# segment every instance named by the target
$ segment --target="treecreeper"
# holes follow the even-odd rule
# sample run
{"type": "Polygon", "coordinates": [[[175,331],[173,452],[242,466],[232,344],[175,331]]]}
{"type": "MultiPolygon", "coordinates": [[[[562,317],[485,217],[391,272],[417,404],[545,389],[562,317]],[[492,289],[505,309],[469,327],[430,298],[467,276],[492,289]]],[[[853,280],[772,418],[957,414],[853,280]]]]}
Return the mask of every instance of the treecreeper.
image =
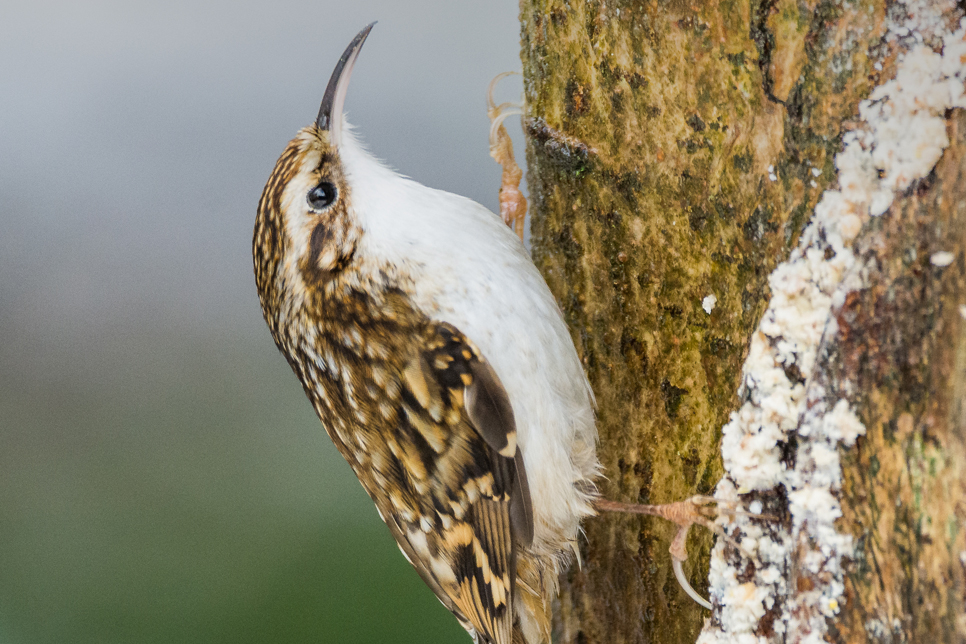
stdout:
{"type": "MultiPolygon", "coordinates": [[[[298,377],[326,432],[354,471],[405,556],[425,582],[477,642],[491,644],[542,644],[550,641],[550,614],[559,574],[575,557],[581,521],[600,510],[635,508],[598,499],[594,481],[598,474],[593,395],[556,302],[517,235],[495,214],[471,200],[403,178],[367,152],[342,115],[350,75],[372,25],[368,25],[349,44],[328,82],[316,121],[300,131],[284,149],[260,197],[253,237],[254,270],[262,310],[275,342],[298,377]]],[[[683,526],[706,522],[692,512],[686,518],[645,505],[643,512],[668,516],[683,526]]]]}

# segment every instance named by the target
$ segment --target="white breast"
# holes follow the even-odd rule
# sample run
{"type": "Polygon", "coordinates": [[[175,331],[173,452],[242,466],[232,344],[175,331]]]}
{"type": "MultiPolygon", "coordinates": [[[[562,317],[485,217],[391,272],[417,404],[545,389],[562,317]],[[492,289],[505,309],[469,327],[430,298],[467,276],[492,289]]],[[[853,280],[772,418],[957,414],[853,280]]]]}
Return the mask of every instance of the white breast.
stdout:
{"type": "Polygon", "coordinates": [[[398,175],[367,153],[346,125],[339,150],[350,188],[353,213],[364,232],[358,255],[375,264],[396,266],[413,278],[416,304],[432,319],[451,323],[472,340],[495,369],[510,397],[516,419],[519,444],[525,459],[535,514],[535,548],[549,554],[574,543],[580,518],[589,515],[588,484],[598,473],[592,393],[559,310],[549,290],[518,238],[492,211],[464,197],[432,189],[398,175]]]}

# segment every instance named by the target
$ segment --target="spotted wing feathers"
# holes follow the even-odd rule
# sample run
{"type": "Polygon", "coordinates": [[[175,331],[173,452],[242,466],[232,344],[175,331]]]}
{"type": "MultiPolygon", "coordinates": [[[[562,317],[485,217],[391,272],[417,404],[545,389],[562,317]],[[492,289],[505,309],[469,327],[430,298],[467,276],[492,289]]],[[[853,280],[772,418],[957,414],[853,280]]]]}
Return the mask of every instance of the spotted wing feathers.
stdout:
{"type": "Polygon", "coordinates": [[[532,510],[522,457],[517,447],[514,418],[509,399],[496,374],[470,342],[450,324],[434,323],[422,339],[422,347],[403,370],[400,423],[398,437],[400,460],[411,488],[428,490],[428,495],[419,494],[420,509],[411,520],[396,508],[390,508],[390,526],[403,551],[444,604],[489,644],[511,644],[513,628],[512,600],[514,587],[516,549],[532,541],[533,527],[532,510]]]}

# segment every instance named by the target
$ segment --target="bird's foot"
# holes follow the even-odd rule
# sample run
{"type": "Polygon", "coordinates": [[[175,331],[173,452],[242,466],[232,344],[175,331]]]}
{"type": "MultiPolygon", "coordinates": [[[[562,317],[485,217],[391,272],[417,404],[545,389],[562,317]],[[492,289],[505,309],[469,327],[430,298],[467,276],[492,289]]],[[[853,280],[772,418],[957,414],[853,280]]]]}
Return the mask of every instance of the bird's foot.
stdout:
{"type": "Polygon", "coordinates": [[[672,559],[672,566],[677,580],[685,592],[701,606],[711,609],[712,605],[692,588],[683,572],[682,563],[687,560],[686,542],[690,526],[697,524],[710,530],[749,557],[753,557],[737,544],[715,520],[722,516],[726,517],[745,516],[774,520],[774,517],[751,513],[737,509],[738,501],[727,501],[706,496],[694,496],[684,501],[658,505],[636,504],[597,499],[593,505],[598,511],[631,513],[661,517],[676,524],[679,529],[669,548],[672,559]]]}
{"type": "Polygon", "coordinates": [[[528,203],[519,188],[523,172],[515,161],[511,139],[502,122],[508,117],[522,114],[522,104],[508,102],[497,105],[493,99],[493,92],[500,79],[518,72],[505,72],[496,76],[490,83],[487,93],[487,111],[491,124],[489,136],[490,155],[503,167],[499,197],[501,218],[518,234],[522,242],[524,235],[524,222],[528,203]]]}

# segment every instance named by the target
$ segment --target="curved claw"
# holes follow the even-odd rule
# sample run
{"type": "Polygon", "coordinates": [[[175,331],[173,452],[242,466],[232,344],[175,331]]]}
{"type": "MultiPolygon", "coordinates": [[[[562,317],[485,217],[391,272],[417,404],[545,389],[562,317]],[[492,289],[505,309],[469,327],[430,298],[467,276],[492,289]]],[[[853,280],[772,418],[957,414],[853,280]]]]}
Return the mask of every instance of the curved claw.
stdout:
{"type": "MultiPolygon", "coordinates": [[[[511,71],[507,71],[499,74],[492,79],[487,90],[487,99],[488,113],[495,109],[499,109],[495,105],[492,97],[496,86],[503,78],[513,75],[519,75],[521,72],[511,71]]],[[[500,107],[506,106],[511,104],[504,103],[500,107]]]]}
{"type": "Polygon", "coordinates": [[[692,588],[687,579],[684,573],[682,565],[682,561],[672,557],[672,567],[677,581],[684,591],[697,603],[708,610],[712,610],[712,606],[710,602],[705,599],[692,588]]]}
{"type": "Polygon", "coordinates": [[[500,145],[504,144],[499,131],[503,125],[503,121],[510,116],[518,115],[522,115],[522,109],[511,107],[512,103],[504,103],[494,109],[498,112],[495,117],[491,115],[491,126],[489,132],[489,142],[492,157],[495,151],[500,145]]]}
{"type": "Polygon", "coordinates": [[[710,610],[712,607],[709,601],[700,596],[689,583],[684,573],[682,563],[687,560],[686,542],[691,523],[680,524],[679,529],[669,548],[672,560],[672,568],[679,584],[684,591],[698,604],[710,610]]]}

